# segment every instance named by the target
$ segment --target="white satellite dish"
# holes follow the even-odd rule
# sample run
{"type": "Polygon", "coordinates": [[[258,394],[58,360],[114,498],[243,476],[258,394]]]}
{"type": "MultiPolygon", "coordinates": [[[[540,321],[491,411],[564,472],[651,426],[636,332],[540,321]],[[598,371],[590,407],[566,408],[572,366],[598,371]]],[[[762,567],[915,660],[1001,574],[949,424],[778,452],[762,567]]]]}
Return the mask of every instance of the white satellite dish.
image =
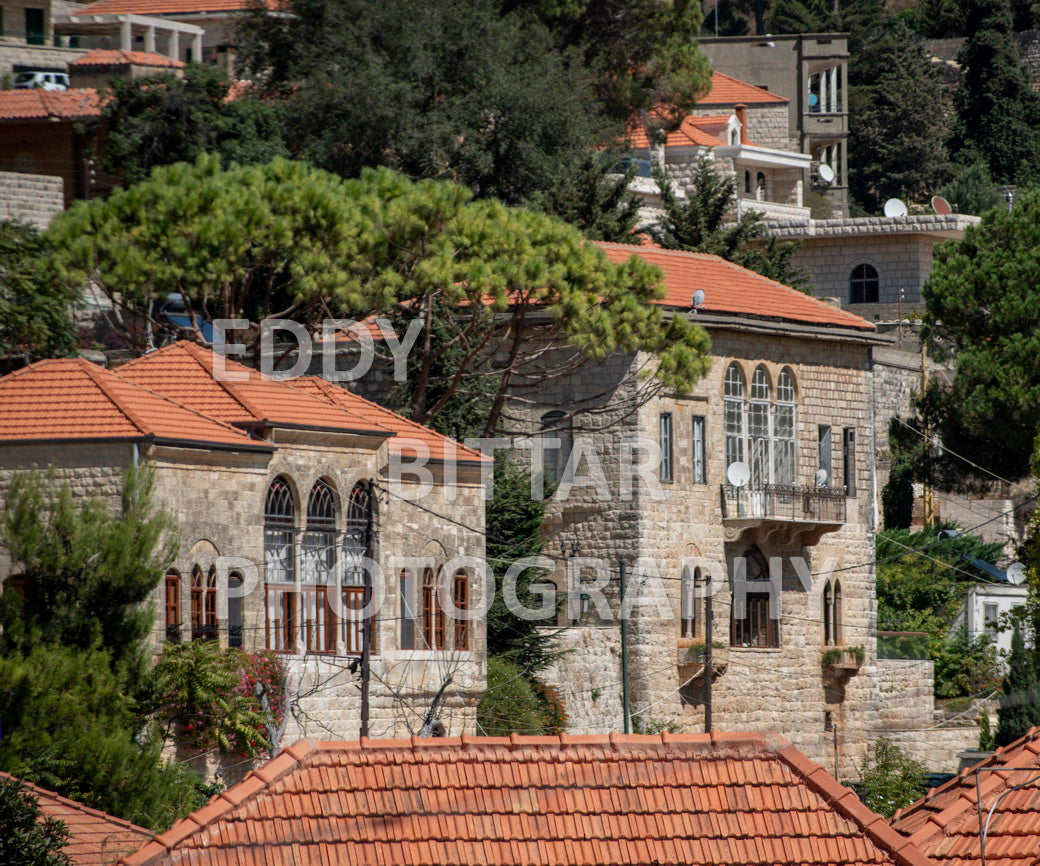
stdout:
{"type": "Polygon", "coordinates": [[[832,184],[835,179],[835,173],[832,167],[824,163],[819,165],[817,171],[819,177],[822,182],[828,185],[832,184]]]}
{"type": "Polygon", "coordinates": [[[818,488],[826,485],[829,479],[829,474],[827,470],[821,467],[815,474],[815,484],[818,488]]]}
{"type": "Polygon", "coordinates": [[[893,198],[885,202],[884,209],[884,215],[889,218],[897,218],[906,217],[908,213],[905,203],[898,199],[893,198]]]}
{"type": "Polygon", "coordinates": [[[750,470],[746,463],[740,462],[733,462],[727,469],[727,479],[731,486],[740,488],[747,485],[750,479],[750,470]]]}
{"type": "Polygon", "coordinates": [[[695,310],[704,304],[706,296],[704,290],[698,289],[693,294],[691,300],[691,305],[695,310]]]}
{"type": "Polygon", "coordinates": [[[1021,585],[1026,580],[1027,574],[1026,568],[1024,564],[1020,562],[1013,562],[1006,570],[1006,575],[1009,582],[1015,585],[1021,585]]]}

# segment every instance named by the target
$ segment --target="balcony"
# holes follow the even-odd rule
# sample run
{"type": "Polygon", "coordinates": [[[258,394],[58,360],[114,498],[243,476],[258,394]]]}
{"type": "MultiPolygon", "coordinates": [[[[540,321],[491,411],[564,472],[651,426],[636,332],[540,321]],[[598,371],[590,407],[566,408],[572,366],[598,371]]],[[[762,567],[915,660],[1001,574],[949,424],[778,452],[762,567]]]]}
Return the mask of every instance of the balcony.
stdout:
{"type": "MultiPolygon", "coordinates": [[[[706,674],[705,644],[703,642],[695,643],[680,642],[677,651],[677,659],[679,679],[681,686],[687,686],[698,683],[703,684],[706,674]]],[[[728,648],[724,643],[712,641],[711,675],[713,679],[724,673],[728,666],[728,648]]]]}
{"type": "Polygon", "coordinates": [[[862,647],[834,646],[824,650],[821,657],[821,665],[825,676],[836,678],[847,678],[856,674],[863,665],[864,657],[864,651],[862,647]]]}
{"type": "Polygon", "coordinates": [[[741,488],[723,484],[720,489],[724,535],[727,542],[765,543],[815,545],[823,535],[840,529],[846,521],[846,497],[843,490],[820,487],[752,483],[741,488]]]}

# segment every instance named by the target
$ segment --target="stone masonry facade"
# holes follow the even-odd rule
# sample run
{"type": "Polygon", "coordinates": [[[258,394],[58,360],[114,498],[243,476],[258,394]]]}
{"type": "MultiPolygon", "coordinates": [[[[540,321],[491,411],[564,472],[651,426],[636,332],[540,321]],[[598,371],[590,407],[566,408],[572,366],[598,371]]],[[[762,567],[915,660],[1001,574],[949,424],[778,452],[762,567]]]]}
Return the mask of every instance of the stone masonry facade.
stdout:
{"type": "Polygon", "coordinates": [[[58,177],[10,172],[0,172],[0,220],[19,220],[29,223],[39,229],[45,229],[53,217],[64,209],[63,180],[58,177]]]}

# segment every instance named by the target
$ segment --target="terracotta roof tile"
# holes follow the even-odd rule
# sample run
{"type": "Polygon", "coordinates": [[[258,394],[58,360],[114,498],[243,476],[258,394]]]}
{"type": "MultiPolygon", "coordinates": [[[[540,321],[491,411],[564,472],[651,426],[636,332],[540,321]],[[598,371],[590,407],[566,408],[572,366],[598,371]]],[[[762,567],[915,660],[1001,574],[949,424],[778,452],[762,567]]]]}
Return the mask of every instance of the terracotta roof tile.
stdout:
{"type": "Polygon", "coordinates": [[[350,411],[370,416],[396,434],[389,444],[391,451],[413,458],[418,452],[435,460],[453,460],[477,462],[490,462],[491,458],[476,450],[468,448],[452,439],[438,433],[430,428],[412,421],[390,410],[319,377],[313,376],[293,380],[293,386],[350,411]],[[427,456],[423,450],[428,449],[427,456]]]}
{"type": "Polygon", "coordinates": [[[891,822],[892,826],[923,852],[952,866],[980,863],[980,839],[975,776],[978,775],[984,812],[997,805],[988,826],[985,861],[992,866],[1031,866],[1040,860],[1040,784],[1031,784],[1018,791],[1007,793],[1015,786],[1040,777],[1040,726],[1019,740],[997,751],[994,755],[963,771],[943,785],[931,790],[921,799],[895,814],[891,822]],[[978,768],[1014,768],[1014,772],[985,771],[977,774],[978,768]]]}
{"type": "Polygon", "coordinates": [[[116,66],[131,65],[172,68],[183,68],[186,63],[156,53],[124,50],[96,49],[69,63],[70,67],[116,66]]]}
{"type": "Polygon", "coordinates": [[[219,446],[250,449],[268,449],[267,445],[252,439],[231,426],[151,391],[82,358],[43,360],[0,378],[0,443],[20,441],[132,440],[152,439],[205,446],[219,446]]]}
{"type": "Polygon", "coordinates": [[[101,116],[101,108],[98,94],[95,88],[81,88],[62,91],[49,91],[38,89],[0,90],[0,120],[25,120],[42,119],[75,120],[101,116]]]}
{"type": "Polygon", "coordinates": [[[750,84],[715,70],[712,74],[710,91],[698,101],[700,105],[734,105],[743,103],[748,105],[761,104],[780,104],[789,103],[788,99],[764,89],[750,84]]]}
{"type": "Polygon", "coordinates": [[[292,862],[312,864],[447,864],[485,866],[504,864],[751,864],[895,864],[921,866],[932,863],[869,810],[849,808],[851,792],[800,759],[792,761],[793,747],[773,735],[612,736],[412,739],[322,743],[301,742],[121,862],[125,864],[259,864],[292,862]]]}
{"type": "MultiPolygon", "coordinates": [[[[63,850],[75,866],[96,866],[113,863],[122,856],[134,851],[151,837],[151,832],[129,822],[71,800],[53,792],[23,781],[22,786],[37,799],[42,817],[54,818],[62,821],[70,834],[63,850]]],[[[0,771],[0,778],[9,779],[16,778],[0,771]]]]}
{"type": "Polygon", "coordinates": [[[874,325],[855,315],[716,256],[632,245],[598,242],[611,261],[623,262],[635,254],[664,271],[665,297],[658,303],[689,310],[693,293],[699,289],[705,290],[706,300],[700,310],[706,313],[732,314],[790,321],[814,325],[833,326],[873,331],[874,325]]]}
{"type": "MultiPolygon", "coordinates": [[[[157,16],[229,11],[236,12],[244,12],[252,9],[256,5],[254,0],[99,0],[85,8],[74,11],[72,15],[131,14],[157,16]]],[[[269,1],[265,4],[270,8],[276,8],[277,4],[269,1]]]]}
{"type": "MultiPolygon", "coordinates": [[[[702,116],[690,115],[683,119],[678,128],[666,133],[664,144],[668,147],[696,146],[712,148],[726,143],[724,133],[730,116],[702,116]]],[[[629,146],[635,149],[644,149],[650,147],[650,137],[644,124],[628,130],[627,139],[629,146]]]]}
{"type": "Polygon", "coordinates": [[[214,375],[214,352],[187,341],[179,341],[119,367],[120,376],[192,407],[224,422],[238,426],[278,426],[362,433],[383,436],[393,435],[393,431],[380,422],[377,412],[343,407],[296,388],[288,381],[269,379],[253,369],[229,359],[224,359],[225,370],[240,381],[218,381],[214,375]]]}

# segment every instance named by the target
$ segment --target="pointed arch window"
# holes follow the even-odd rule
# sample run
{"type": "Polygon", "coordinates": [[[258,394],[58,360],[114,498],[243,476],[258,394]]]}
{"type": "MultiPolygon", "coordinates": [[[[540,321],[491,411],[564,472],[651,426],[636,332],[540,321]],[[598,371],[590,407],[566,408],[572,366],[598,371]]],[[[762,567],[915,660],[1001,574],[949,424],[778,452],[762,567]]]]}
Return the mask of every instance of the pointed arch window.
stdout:
{"type": "Polygon", "coordinates": [[[751,399],[748,405],[748,431],[750,458],[751,482],[752,486],[760,486],[770,482],[770,410],[772,389],[769,375],[764,366],[758,366],[753,373],[751,388],[751,399]]]}
{"type": "Polygon", "coordinates": [[[785,368],[779,374],[777,382],[773,440],[774,460],[774,484],[785,486],[793,486],[795,482],[796,468],[796,409],[794,376],[789,369],[785,368]]]}
{"type": "Polygon", "coordinates": [[[180,574],[176,570],[171,570],[165,576],[164,582],[165,598],[165,620],[166,640],[176,643],[181,641],[181,604],[180,600],[181,584],[180,574]]]}
{"type": "Polygon", "coordinates": [[[743,462],[745,457],[744,428],[745,404],[745,378],[740,366],[733,362],[727,369],[725,377],[724,394],[725,454],[727,468],[735,462],[743,462]]]}
{"type": "Polygon", "coordinates": [[[196,565],[193,569],[191,577],[191,596],[192,640],[215,640],[217,636],[217,589],[216,570],[213,566],[205,574],[200,566],[196,565]]]}
{"type": "Polygon", "coordinates": [[[336,555],[336,500],[334,492],[327,482],[319,479],[313,486],[308,498],[306,525],[302,546],[302,567],[300,605],[306,652],[325,654],[336,653],[337,619],[333,603],[337,581],[335,577],[336,555]]]}
{"type": "Polygon", "coordinates": [[[736,563],[737,575],[743,566],[746,583],[745,598],[742,611],[735,591],[731,608],[731,646],[750,647],[775,648],[779,646],[779,621],[772,616],[771,603],[771,587],[768,563],[758,547],[753,545],[745,552],[742,567],[736,563]]]}
{"type": "Polygon", "coordinates": [[[827,646],[837,646],[842,644],[841,623],[841,582],[836,580],[832,583],[825,584],[822,601],[823,611],[824,641],[827,646]]]}
{"type": "Polygon", "coordinates": [[[295,653],[298,633],[299,594],[296,588],[295,542],[296,506],[291,487],[285,477],[279,476],[273,480],[268,490],[265,502],[264,545],[265,563],[266,647],[277,652],[295,653]]]}
{"type": "Polygon", "coordinates": [[[360,654],[363,650],[365,620],[369,629],[370,651],[375,651],[375,620],[373,615],[365,610],[369,598],[370,578],[366,561],[372,558],[371,541],[374,513],[370,487],[367,482],[359,481],[352,489],[348,498],[346,510],[346,526],[343,545],[343,582],[342,593],[344,613],[343,638],[347,654],[360,654]]]}
{"type": "MultiPolygon", "coordinates": [[[[469,596],[470,589],[468,573],[461,568],[455,573],[453,583],[453,596],[454,606],[460,614],[468,610],[470,601],[469,596]]],[[[469,626],[470,622],[463,614],[454,623],[454,650],[469,650],[470,634],[469,626]]]]}
{"type": "Polygon", "coordinates": [[[238,572],[231,572],[228,577],[228,646],[239,648],[243,647],[244,627],[243,602],[242,594],[244,581],[242,575],[238,572]]]}
{"type": "Polygon", "coordinates": [[[698,616],[699,599],[702,593],[705,582],[701,568],[696,567],[691,570],[688,566],[683,568],[680,584],[681,601],[680,630],[680,636],[686,638],[695,638],[700,636],[704,629],[702,617],[698,616]]]}
{"type": "Polygon", "coordinates": [[[422,592],[422,626],[424,645],[431,650],[441,650],[446,648],[446,620],[445,613],[441,605],[438,589],[438,574],[433,568],[426,568],[423,573],[422,592]]]}

